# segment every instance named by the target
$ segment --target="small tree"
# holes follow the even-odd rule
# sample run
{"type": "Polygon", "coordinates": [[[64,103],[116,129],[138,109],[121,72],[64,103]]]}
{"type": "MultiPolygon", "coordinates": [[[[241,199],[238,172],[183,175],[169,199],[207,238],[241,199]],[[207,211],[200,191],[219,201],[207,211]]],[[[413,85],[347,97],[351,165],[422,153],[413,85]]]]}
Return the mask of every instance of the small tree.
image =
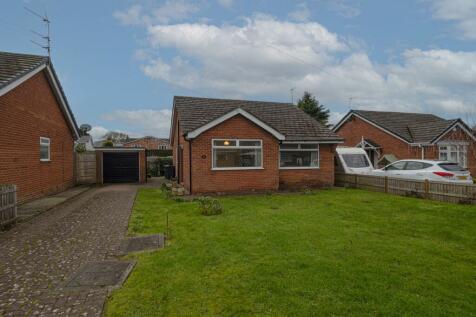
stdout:
{"type": "Polygon", "coordinates": [[[107,140],[103,143],[104,148],[105,147],[113,147],[114,145],[113,141],[109,139],[107,140]]]}
{"type": "Polygon", "coordinates": [[[329,109],[326,109],[324,105],[321,105],[317,99],[309,92],[304,92],[303,97],[299,100],[297,104],[298,108],[302,110],[308,114],[324,126],[329,127],[329,121],[328,123],[330,113],[329,109]]]}

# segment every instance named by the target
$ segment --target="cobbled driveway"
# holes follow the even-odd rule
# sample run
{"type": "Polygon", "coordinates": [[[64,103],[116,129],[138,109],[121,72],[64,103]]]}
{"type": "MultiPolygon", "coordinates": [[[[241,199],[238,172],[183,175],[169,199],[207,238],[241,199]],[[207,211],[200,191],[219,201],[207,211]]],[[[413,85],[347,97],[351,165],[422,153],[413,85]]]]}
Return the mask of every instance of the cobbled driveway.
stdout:
{"type": "Polygon", "coordinates": [[[100,316],[107,294],[107,289],[62,290],[62,284],[86,262],[110,259],[118,255],[121,241],[125,236],[129,217],[138,186],[132,185],[112,185],[90,190],[78,197],[29,221],[18,225],[9,231],[0,234],[0,316],[100,316]]]}

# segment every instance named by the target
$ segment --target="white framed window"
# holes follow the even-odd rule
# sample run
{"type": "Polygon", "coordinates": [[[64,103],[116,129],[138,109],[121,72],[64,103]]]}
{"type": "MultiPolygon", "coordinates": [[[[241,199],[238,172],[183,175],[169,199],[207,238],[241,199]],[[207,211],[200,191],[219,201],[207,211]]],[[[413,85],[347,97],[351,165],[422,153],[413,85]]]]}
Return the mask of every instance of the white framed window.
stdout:
{"type": "Polygon", "coordinates": [[[50,144],[50,139],[45,137],[40,137],[40,161],[50,161],[50,148],[51,142],[50,144]]]}
{"type": "Polygon", "coordinates": [[[319,168],[319,144],[315,143],[284,143],[280,145],[280,169],[310,169],[319,168]]]}
{"type": "Polygon", "coordinates": [[[212,170],[226,170],[255,169],[262,169],[262,140],[236,139],[212,139],[212,170]]]}
{"type": "Polygon", "coordinates": [[[446,144],[439,146],[439,159],[443,161],[447,161],[457,163],[462,167],[467,168],[467,145],[455,144],[446,144]]]}
{"type": "Polygon", "coordinates": [[[159,149],[162,150],[166,150],[167,149],[167,145],[159,145],[159,149]]]}

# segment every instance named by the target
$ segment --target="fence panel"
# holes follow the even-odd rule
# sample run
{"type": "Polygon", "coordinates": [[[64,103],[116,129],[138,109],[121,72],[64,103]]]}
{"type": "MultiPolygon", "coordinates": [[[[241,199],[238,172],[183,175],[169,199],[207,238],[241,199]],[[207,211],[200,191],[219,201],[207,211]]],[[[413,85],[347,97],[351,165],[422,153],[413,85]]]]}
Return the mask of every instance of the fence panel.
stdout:
{"type": "Polygon", "coordinates": [[[96,183],[96,152],[83,152],[81,153],[76,153],[76,184],[92,184],[96,183]]]}
{"type": "Polygon", "coordinates": [[[335,182],[336,186],[352,187],[384,192],[397,195],[423,198],[452,203],[457,203],[476,204],[476,185],[451,183],[445,182],[435,182],[405,179],[368,175],[360,175],[336,173],[335,178],[335,182]]]}
{"type": "Polygon", "coordinates": [[[16,220],[17,216],[17,189],[16,185],[11,185],[7,184],[5,185],[0,185],[0,227],[6,225],[16,220]]]}

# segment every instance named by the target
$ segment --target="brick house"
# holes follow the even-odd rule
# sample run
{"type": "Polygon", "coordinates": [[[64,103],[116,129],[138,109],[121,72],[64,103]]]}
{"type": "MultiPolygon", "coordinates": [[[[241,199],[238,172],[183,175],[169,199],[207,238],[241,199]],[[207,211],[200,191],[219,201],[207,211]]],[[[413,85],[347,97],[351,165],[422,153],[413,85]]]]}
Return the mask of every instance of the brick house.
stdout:
{"type": "Polygon", "coordinates": [[[169,143],[169,139],[163,138],[159,138],[152,136],[146,136],[141,138],[133,139],[127,142],[124,142],[123,146],[126,147],[131,147],[144,148],[147,150],[170,150],[171,148],[169,143]]]}
{"type": "Polygon", "coordinates": [[[185,97],[174,97],[173,111],[170,137],[173,153],[174,164],[178,181],[192,194],[207,193],[242,192],[276,190],[282,188],[290,188],[324,186],[332,186],[334,182],[334,154],[336,145],[343,142],[341,138],[293,105],[284,103],[185,97]]]}
{"type": "Polygon", "coordinates": [[[476,138],[469,127],[461,119],[447,120],[431,114],[351,110],[332,130],[345,139],[344,145],[361,147],[365,149],[375,166],[382,166],[394,159],[425,159],[446,160],[456,162],[470,170],[472,174],[476,176],[476,138]]]}
{"type": "Polygon", "coordinates": [[[0,183],[13,184],[18,185],[18,200],[22,202],[35,198],[62,191],[74,185],[73,156],[74,141],[79,138],[78,130],[74,117],[49,58],[41,56],[8,53],[0,52],[0,183]]]}

